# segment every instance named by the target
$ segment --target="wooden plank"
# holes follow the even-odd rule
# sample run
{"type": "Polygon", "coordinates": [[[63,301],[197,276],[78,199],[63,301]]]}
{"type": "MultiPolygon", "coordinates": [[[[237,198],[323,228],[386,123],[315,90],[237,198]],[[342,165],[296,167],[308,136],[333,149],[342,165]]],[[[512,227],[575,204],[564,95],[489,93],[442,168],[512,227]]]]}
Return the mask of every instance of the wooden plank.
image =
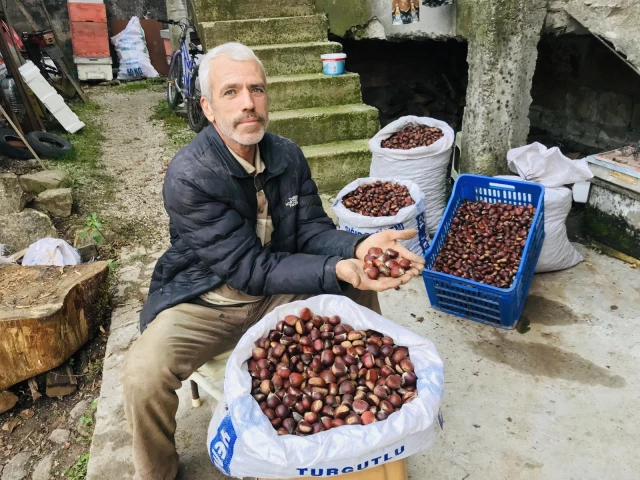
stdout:
{"type": "Polygon", "coordinates": [[[28,386],[29,386],[33,401],[35,402],[38,398],[42,397],[42,394],[38,392],[38,387],[37,382],[35,377],[33,377],[28,380],[28,386]]]}
{"type": "Polygon", "coordinates": [[[47,374],[46,381],[46,395],[49,397],[62,397],[76,392],[78,383],[69,366],[68,366],[48,372],[47,374]]]}
{"type": "Polygon", "coordinates": [[[88,98],[79,83],[73,75],[63,56],[62,51],[59,46],[58,38],[50,16],[43,0],[41,0],[41,7],[45,15],[49,26],[54,35],[54,46],[49,46],[45,49],[49,55],[54,61],[59,68],[74,87],[79,97],[84,103],[88,103],[88,98]],[[55,58],[52,54],[52,51],[56,53],[55,58]]]}
{"type": "MultiPolygon", "coordinates": [[[[13,78],[16,84],[20,97],[25,109],[24,128],[27,132],[34,131],[45,131],[44,125],[35,112],[27,91],[27,87],[22,78],[12,53],[12,48],[7,43],[4,33],[0,37],[0,54],[3,58],[8,72],[13,78]]],[[[10,31],[12,26],[8,24],[10,31]]]]}
{"type": "Polygon", "coordinates": [[[0,108],[0,112],[5,118],[18,135],[23,143],[34,157],[45,171],[47,168],[36,153],[31,146],[26,140],[24,136],[22,131],[18,128],[19,126],[16,122],[15,124],[1,105],[0,108]]]}
{"type": "Polygon", "coordinates": [[[20,11],[34,31],[36,31],[40,30],[40,29],[35,21],[28,11],[24,6],[21,0],[15,0],[17,6],[20,11]]]}

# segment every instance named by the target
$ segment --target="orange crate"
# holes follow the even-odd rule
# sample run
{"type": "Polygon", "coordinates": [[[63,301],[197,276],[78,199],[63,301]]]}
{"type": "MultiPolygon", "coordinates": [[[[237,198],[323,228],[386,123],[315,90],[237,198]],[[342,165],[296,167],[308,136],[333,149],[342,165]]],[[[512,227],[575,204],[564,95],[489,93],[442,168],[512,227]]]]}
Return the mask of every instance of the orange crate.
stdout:
{"type": "Polygon", "coordinates": [[[84,57],[110,57],[107,23],[81,22],[71,22],[70,28],[72,39],[73,52],[75,56],[84,57]]]}
{"type": "Polygon", "coordinates": [[[106,8],[104,4],[84,3],[79,3],[72,2],[67,3],[68,7],[69,19],[70,22],[90,22],[107,23],[106,8]]]}

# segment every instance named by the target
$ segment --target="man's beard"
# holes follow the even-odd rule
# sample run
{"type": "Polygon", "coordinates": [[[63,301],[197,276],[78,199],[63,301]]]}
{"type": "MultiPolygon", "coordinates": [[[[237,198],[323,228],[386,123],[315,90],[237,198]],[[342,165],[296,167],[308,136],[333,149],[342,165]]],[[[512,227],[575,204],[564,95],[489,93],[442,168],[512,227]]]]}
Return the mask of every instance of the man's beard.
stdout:
{"type": "Polygon", "coordinates": [[[264,136],[268,123],[268,116],[263,116],[255,112],[248,112],[230,122],[222,121],[219,119],[215,118],[215,111],[214,113],[214,120],[217,126],[224,135],[240,145],[254,145],[260,142],[264,136]],[[236,127],[245,121],[250,119],[257,119],[262,127],[262,129],[255,133],[249,133],[241,134],[236,131],[236,127]]]}

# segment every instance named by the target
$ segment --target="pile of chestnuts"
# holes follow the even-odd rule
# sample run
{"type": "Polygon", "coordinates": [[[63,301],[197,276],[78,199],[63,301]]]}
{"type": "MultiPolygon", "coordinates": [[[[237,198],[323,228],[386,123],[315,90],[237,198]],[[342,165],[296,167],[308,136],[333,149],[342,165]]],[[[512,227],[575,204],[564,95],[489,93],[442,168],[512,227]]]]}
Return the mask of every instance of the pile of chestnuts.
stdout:
{"type": "Polygon", "coordinates": [[[303,308],[298,315],[286,315],[266,337],[257,340],[247,365],[252,381],[252,395],[279,435],[291,434],[305,436],[345,425],[365,425],[384,420],[417,397],[417,378],[406,347],[397,346],[393,339],[371,330],[361,331],[341,322],[340,316],[316,316],[307,308],[303,308]]]}
{"type": "Polygon", "coordinates": [[[368,254],[365,256],[363,268],[364,271],[371,280],[376,280],[381,276],[397,278],[405,274],[406,270],[411,267],[411,263],[408,259],[400,257],[398,251],[389,248],[385,252],[381,248],[373,247],[368,250],[368,254]]]}
{"type": "Polygon", "coordinates": [[[510,288],[518,271],[526,242],[536,211],[532,205],[515,205],[504,203],[493,203],[469,201],[467,200],[457,209],[445,241],[435,261],[433,270],[438,271],[502,288],[510,288]]]}
{"type": "Polygon", "coordinates": [[[366,216],[378,217],[385,216],[395,216],[401,208],[415,204],[406,186],[395,183],[378,181],[373,183],[361,185],[351,192],[345,195],[342,200],[343,205],[351,211],[366,216]]]}
{"type": "Polygon", "coordinates": [[[400,131],[395,133],[381,142],[381,148],[397,149],[401,149],[405,150],[423,146],[429,146],[437,141],[444,136],[442,130],[436,127],[429,127],[425,125],[409,125],[400,131]]]}

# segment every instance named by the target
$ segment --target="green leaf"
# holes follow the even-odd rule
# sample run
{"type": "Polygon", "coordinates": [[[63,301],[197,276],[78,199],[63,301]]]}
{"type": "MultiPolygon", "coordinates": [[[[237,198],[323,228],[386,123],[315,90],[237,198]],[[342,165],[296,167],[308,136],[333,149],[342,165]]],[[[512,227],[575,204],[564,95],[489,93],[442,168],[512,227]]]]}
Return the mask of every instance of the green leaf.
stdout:
{"type": "Polygon", "coordinates": [[[92,237],[94,241],[95,241],[97,245],[101,245],[103,240],[102,236],[98,231],[94,231],[92,237]]]}

